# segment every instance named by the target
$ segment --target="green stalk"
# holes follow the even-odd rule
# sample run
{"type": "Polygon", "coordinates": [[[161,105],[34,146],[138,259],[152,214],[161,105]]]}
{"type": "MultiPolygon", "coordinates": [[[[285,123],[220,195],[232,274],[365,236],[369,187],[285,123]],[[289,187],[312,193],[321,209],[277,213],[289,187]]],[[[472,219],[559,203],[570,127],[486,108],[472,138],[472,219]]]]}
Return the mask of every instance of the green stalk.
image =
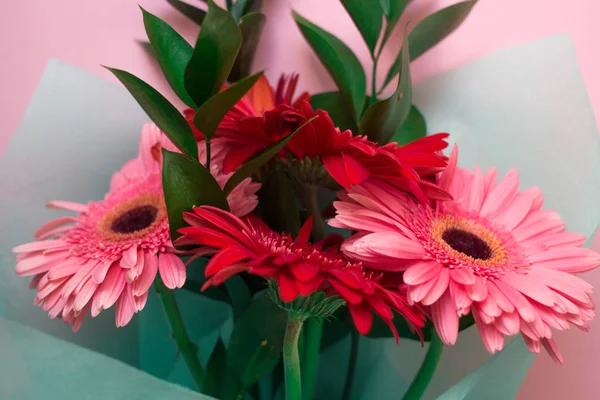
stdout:
{"type": "Polygon", "coordinates": [[[283,347],[283,353],[286,400],[302,400],[302,394],[301,375],[300,362],[298,348],[298,341],[303,323],[303,317],[297,313],[289,312],[283,347]]]}
{"type": "Polygon", "coordinates": [[[173,291],[167,288],[158,276],[155,281],[155,288],[160,297],[168,320],[172,331],[172,336],[176,343],[178,349],[195,385],[201,390],[204,373],[203,368],[197,356],[197,347],[189,338],[183,320],[179,311],[173,291]]]}
{"type": "Polygon", "coordinates": [[[373,103],[377,101],[377,90],[376,83],[377,67],[380,53],[379,53],[374,57],[373,61],[372,80],[371,85],[372,83],[372,90],[371,99],[373,103]]]}
{"type": "Polygon", "coordinates": [[[421,366],[404,397],[403,400],[417,400],[421,399],[431,380],[440,361],[444,345],[436,332],[433,332],[428,351],[424,360],[421,366]]]}
{"type": "Polygon", "coordinates": [[[209,172],[210,170],[211,150],[210,142],[211,141],[207,139],[205,140],[206,144],[206,168],[209,172]]]}
{"type": "Polygon", "coordinates": [[[231,12],[233,4],[233,1],[231,0],[226,0],[226,6],[228,11],[231,12]]]}
{"type": "Polygon", "coordinates": [[[358,355],[360,337],[357,331],[353,330],[351,333],[351,344],[349,364],[344,387],[342,398],[342,400],[349,400],[351,395],[352,386],[354,381],[356,370],[358,355]]]}
{"type": "Polygon", "coordinates": [[[302,375],[302,391],[304,400],[312,400],[314,396],[318,366],[319,356],[323,331],[324,322],[314,317],[307,320],[304,327],[304,347],[302,355],[301,369],[302,375]]]}

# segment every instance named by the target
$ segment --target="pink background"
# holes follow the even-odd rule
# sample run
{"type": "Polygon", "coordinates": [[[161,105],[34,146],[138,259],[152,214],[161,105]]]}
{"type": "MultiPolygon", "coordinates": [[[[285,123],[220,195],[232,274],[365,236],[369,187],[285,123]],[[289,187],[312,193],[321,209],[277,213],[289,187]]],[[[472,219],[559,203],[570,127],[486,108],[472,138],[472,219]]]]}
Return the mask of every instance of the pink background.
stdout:
{"type": "MultiPolygon", "coordinates": [[[[168,5],[165,0],[22,0],[9,2],[0,13],[0,35],[3,39],[0,49],[0,154],[4,149],[22,115],[41,75],[48,58],[58,58],[115,82],[113,77],[98,65],[103,64],[129,70],[147,81],[164,93],[169,93],[168,88],[155,66],[135,41],[146,39],[137,1],[148,10],[160,16],[176,28],[190,41],[197,33],[196,26],[168,5]]],[[[590,0],[480,0],[464,25],[448,39],[412,64],[413,79],[417,81],[476,59],[494,50],[526,42],[567,31],[571,33],[581,70],[597,120],[600,116],[600,55],[597,44],[600,33],[600,1],[590,0]]],[[[267,68],[267,76],[273,78],[284,72],[301,72],[301,87],[314,92],[333,89],[334,85],[303,40],[289,15],[292,8],[340,37],[357,53],[369,74],[370,66],[367,48],[337,0],[264,0],[266,12],[270,22],[259,48],[255,69],[267,68]]],[[[524,384],[519,399],[598,399],[598,361],[600,354],[600,325],[595,322],[589,335],[574,331],[557,335],[567,364],[562,367],[554,365],[546,354],[538,357],[524,384]]],[[[455,0],[418,0],[409,6],[407,18],[415,20],[455,0]]],[[[385,54],[379,74],[381,83],[391,56],[401,46],[397,41],[385,54]]],[[[600,271],[586,275],[586,279],[596,287],[600,287],[600,271]]]]}

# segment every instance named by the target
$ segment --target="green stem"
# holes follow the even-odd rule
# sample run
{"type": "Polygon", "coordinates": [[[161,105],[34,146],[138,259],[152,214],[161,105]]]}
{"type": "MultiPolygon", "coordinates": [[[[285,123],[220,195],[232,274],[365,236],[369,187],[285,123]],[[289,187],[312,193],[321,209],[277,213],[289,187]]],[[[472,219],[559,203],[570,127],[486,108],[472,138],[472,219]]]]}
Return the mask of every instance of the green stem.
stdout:
{"type": "Polygon", "coordinates": [[[298,348],[298,341],[303,323],[303,317],[291,311],[288,315],[288,320],[284,338],[283,353],[286,400],[302,400],[301,372],[298,348]]]}
{"type": "Polygon", "coordinates": [[[168,320],[172,331],[172,336],[175,341],[182,358],[196,386],[201,390],[204,373],[203,368],[197,356],[197,347],[189,338],[183,320],[179,311],[173,291],[167,288],[158,276],[155,281],[155,288],[160,297],[168,320]]]}
{"type": "Polygon", "coordinates": [[[312,237],[313,241],[317,241],[322,240],[325,236],[324,227],[324,223],[318,201],[318,190],[317,186],[309,184],[303,184],[299,186],[298,191],[303,205],[306,210],[307,215],[313,217],[312,237]]]}
{"type": "Polygon", "coordinates": [[[428,351],[424,360],[420,368],[403,398],[403,400],[416,400],[421,399],[431,380],[440,361],[444,345],[436,332],[433,332],[428,351]]]}
{"type": "Polygon", "coordinates": [[[324,322],[314,317],[306,321],[304,328],[304,339],[305,343],[302,355],[301,369],[302,375],[302,391],[304,400],[312,400],[314,396],[318,366],[319,356],[324,322]]]}
{"type": "Polygon", "coordinates": [[[371,84],[372,86],[372,90],[371,99],[373,103],[377,101],[377,88],[376,83],[377,67],[380,53],[379,53],[374,57],[373,61],[372,80],[371,84]]]}
{"type": "Polygon", "coordinates": [[[357,331],[353,330],[351,334],[351,345],[350,354],[349,365],[347,373],[343,393],[342,400],[349,400],[351,395],[352,386],[354,381],[357,363],[360,337],[357,331]]]}
{"type": "Polygon", "coordinates": [[[206,146],[206,168],[209,172],[210,171],[210,167],[211,151],[210,140],[206,139],[208,140],[205,140],[206,146]]]}
{"type": "Polygon", "coordinates": [[[226,6],[228,11],[231,12],[233,4],[233,1],[231,0],[226,0],[226,6]]]}

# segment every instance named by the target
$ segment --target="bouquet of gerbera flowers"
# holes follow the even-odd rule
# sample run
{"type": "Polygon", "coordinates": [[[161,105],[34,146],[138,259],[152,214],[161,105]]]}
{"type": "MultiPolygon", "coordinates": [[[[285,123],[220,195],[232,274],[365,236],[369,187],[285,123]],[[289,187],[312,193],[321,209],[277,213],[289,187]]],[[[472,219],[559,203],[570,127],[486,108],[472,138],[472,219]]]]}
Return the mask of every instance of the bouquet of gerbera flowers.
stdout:
{"type": "MultiPolygon", "coordinates": [[[[351,365],[356,364],[358,335],[403,337],[430,343],[427,357],[404,398],[420,399],[433,375],[443,347],[454,345],[460,331],[474,324],[490,354],[503,350],[505,337],[520,334],[532,353],[545,349],[556,362],[563,362],[552,332],[574,326],[586,331],[594,315],[590,284],[574,275],[600,266],[600,255],[584,247],[585,236],[567,231],[558,214],[543,207],[544,197],[537,187],[521,190],[516,169],[499,178],[496,169],[465,169],[458,166],[460,142],[446,153],[448,133],[426,136],[420,113],[412,104],[409,63],[461,24],[475,2],[466,0],[423,19],[408,35],[382,86],[375,79],[379,57],[408,1],[341,1],[361,32],[374,61],[371,95],[367,96],[365,75],[355,56],[340,40],[295,13],[298,26],[336,82],[340,91],[313,95],[295,93],[299,75],[282,76],[274,86],[260,73],[248,75],[254,47],[265,20],[252,1],[229,2],[227,11],[209,0],[207,13],[191,10],[203,23],[194,48],[161,19],[142,10],[152,50],[174,92],[189,108],[181,112],[148,84],[123,70],[111,69],[154,122],[143,126],[138,155],[114,174],[104,200],[86,204],[53,200],[48,207],[74,212],[44,224],[35,233],[36,241],[17,246],[17,275],[30,276],[36,304],[78,330],[86,319],[114,306],[117,327],[125,326],[145,307],[152,286],[159,293],[179,351],[199,392],[221,399],[270,399],[281,386],[288,400],[313,398],[324,328],[333,323],[327,341],[352,334],[351,365]],[[189,338],[173,292],[182,287],[232,305],[235,323],[228,343],[219,338],[205,364],[200,361],[196,345],[189,338]],[[188,279],[190,269],[202,269],[203,280],[188,279]],[[381,93],[398,76],[390,97],[380,99],[381,93]]],[[[349,399],[355,377],[350,367],[343,396],[349,399]]]]}

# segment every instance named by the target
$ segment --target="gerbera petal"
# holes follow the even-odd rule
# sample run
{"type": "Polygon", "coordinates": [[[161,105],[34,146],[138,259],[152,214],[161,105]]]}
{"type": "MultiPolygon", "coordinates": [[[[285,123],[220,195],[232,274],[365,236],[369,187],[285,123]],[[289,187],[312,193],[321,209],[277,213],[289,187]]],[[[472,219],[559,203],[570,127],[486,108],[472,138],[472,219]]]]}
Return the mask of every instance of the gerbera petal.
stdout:
{"type": "Polygon", "coordinates": [[[115,316],[116,324],[117,327],[122,327],[128,324],[131,320],[136,311],[134,302],[133,297],[131,293],[131,290],[128,286],[122,293],[117,304],[115,316]]]}
{"type": "Polygon", "coordinates": [[[486,324],[482,322],[480,316],[477,312],[473,312],[474,319],[479,332],[483,343],[488,351],[493,354],[497,352],[502,350],[504,343],[504,337],[501,332],[496,329],[493,324],[486,324]]]}
{"type": "Polygon", "coordinates": [[[343,157],[337,154],[335,155],[328,155],[321,158],[323,165],[327,171],[336,182],[341,186],[346,189],[350,189],[351,185],[350,177],[348,177],[343,157]]]}
{"type": "Polygon", "coordinates": [[[419,243],[411,240],[396,232],[379,232],[366,235],[357,241],[357,245],[363,246],[376,253],[400,259],[422,259],[426,254],[423,246],[419,243]]]}
{"type": "Polygon", "coordinates": [[[138,278],[133,282],[132,288],[134,296],[140,296],[148,291],[153,283],[157,273],[158,269],[158,254],[152,254],[149,252],[145,252],[144,257],[144,266],[142,271],[138,278]]]}
{"type": "Polygon", "coordinates": [[[285,273],[282,273],[279,278],[279,292],[281,299],[285,302],[291,302],[300,294],[298,289],[292,276],[285,273]]]}
{"type": "Polygon", "coordinates": [[[373,318],[372,313],[370,309],[364,306],[360,305],[355,305],[349,304],[348,307],[349,310],[355,325],[357,329],[360,334],[365,335],[369,332],[372,326],[373,318]]]}
{"type": "Polygon", "coordinates": [[[440,272],[437,277],[436,283],[423,298],[420,302],[424,305],[431,305],[435,303],[441,296],[444,293],[448,290],[448,285],[450,281],[450,273],[448,268],[442,268],[440,272]]]}
{"type": "Polygon", "coordinates": [[[492,216],[499,212],[516,194],[519,186],[518,170],[513,169],[508,172],[497,185],[492,187],[481,208],[480,215],[484,217],[492,216]]]}
{"type": "Polygon", "coordinates": [[[133,245],[123,252],[122,257],[120,262],[120,266],[123,268],[131,268],[135,266],[137,262],[137,245],[133,245]]]}
{"type": "Polygon", "coordinates": [[[410,285],[418,285],[430,280],[439,274],[443,267],[440,263],[433,261],[423,262],[416,263],[410,267],[404,272],[403,277],[404,282],[410,285]]]}
{"type": "Polygon", "coordinates": [[[46,204],[47,208],[54,209],[58,209],[70,211],[74,211],[79,213],[88,212],[88,206],[86,205],[74,202],[55,200],[46,204]]]}
{"type": "Polygon", "coordinates": [[[563,364],[563,358],[555,342],[552,338],[542,338],[541,343],[544,347],[553,360],[559,364],[563,364]]]}
{"type": "Polygon", "coordinates": [[[449,272],[451,272],[450,276],[452,280],[458,283],[465,285],[471,285],[475,283],[475,276],[469,269],[465,268],[454,268],[449,272]]]}
{"type": "Polygon", "coordinates": [[[570,273],[578,273],[585,272],[600,266],[600,254],[588,248],[572,247],[556,247],[543,252],[536,253],[529,256],[529,261],[535,265],[535,267],[552,269],[570,273]]]}
{"type": "Polygon", "coordinates": [[[484,301],[488,294],[486,283],[482,278],[476,277],[475,282],[471,285],[465,286],[466,292],[473,301],[484,301]]]}
{"type": "Polygon", "coordinates": [[[432,304],[431,309],[433,323],[440,338],[446,345],[454,345],[458,335],[458,327],[459,319],[449,292],[447,290],[439,299],[438,301],[432,304]]]}
{"type": "Polygon", "coordinates": [[[169,253],[160,253],[158,257],[158,267],[160,275],[166,287],[170,289],[181,288],[185,282],[186,278],[186,270],[184,262],[176,255],[169,253]]]}

